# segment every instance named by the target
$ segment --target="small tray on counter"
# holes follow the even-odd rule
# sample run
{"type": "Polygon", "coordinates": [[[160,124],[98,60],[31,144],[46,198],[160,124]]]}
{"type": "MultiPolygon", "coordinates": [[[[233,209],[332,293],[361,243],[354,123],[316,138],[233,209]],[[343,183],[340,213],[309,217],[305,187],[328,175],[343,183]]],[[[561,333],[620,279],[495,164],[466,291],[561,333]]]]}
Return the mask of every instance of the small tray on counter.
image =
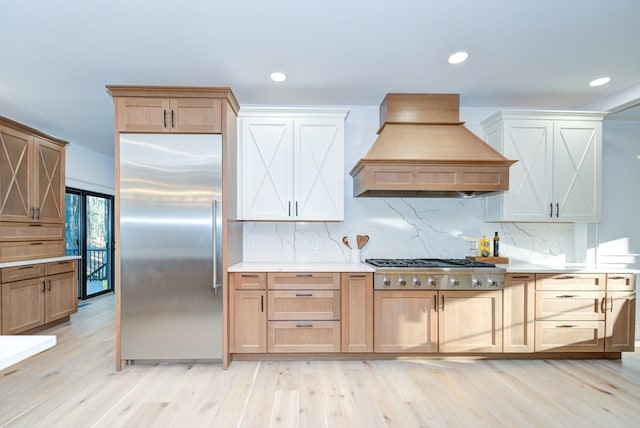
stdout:
{"type": "Polygon", "coordinates": [[[499,257],[489,256],[485,257],[481,256],[466,256],[465,258],[469,260],[479,261],[488,263],[499,264],[508,264],[509,262],[509,258],[507,257],[499,257]]]}

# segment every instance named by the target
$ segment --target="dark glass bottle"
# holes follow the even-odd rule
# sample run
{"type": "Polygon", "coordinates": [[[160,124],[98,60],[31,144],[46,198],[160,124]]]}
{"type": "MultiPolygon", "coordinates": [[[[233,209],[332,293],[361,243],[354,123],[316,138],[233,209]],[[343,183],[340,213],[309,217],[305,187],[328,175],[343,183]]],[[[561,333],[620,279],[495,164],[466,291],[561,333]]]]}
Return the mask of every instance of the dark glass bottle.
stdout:
{"type": "Polygon", "coordinates": [[[498,232],[495,232],[493,239],[493,255],[494,257],[498,257],[499,255],[499,244],[500,238],[498,234],[498,232]]]}

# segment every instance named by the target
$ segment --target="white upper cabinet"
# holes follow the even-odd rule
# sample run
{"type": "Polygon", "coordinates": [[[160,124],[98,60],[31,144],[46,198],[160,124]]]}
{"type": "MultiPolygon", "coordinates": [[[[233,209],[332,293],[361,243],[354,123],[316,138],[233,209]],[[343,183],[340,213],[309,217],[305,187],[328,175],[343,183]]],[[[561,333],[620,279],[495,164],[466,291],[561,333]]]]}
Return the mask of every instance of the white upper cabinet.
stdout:
{"type": "Polygon", "coordinates": [[[239,210],[241,220],[338,221],[344,220],[344,122],[349,110],[341,109],[242,108],[239,115],[240,148],[239,159],[239,210]]]}
{"type": "Polygon", "coordinates": [[[509,191],[486,198],[485,221],[526,222],[599,222],[601,213],[601,176],[602,122],[605,112],[501,111],[482,122],[487,142],[510,159],[519,160],[510,169],[510,180],[509,191]]]}

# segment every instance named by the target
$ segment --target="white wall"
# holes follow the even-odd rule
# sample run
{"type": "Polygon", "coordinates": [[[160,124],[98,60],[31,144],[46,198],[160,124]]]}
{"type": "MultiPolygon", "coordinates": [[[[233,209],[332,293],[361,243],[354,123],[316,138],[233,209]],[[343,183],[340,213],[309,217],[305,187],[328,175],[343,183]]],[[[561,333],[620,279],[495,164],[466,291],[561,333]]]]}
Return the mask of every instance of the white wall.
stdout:
{"type": "MultiPolygon", "coordinates": [[[[599,262],[609,263],[613,266],[630,262],[640,264],[640,121],[630,121],[605,120],[603,127],[603,144],[605,148],[603,155],[603,171],[602,184],[603,188],[602,203],[602,221],[597,227],[598,242],[597,255],[599,262]]],[[[640,340],[640,299],[636,299],[636,340],[640,340]]]]}
{"type": "Polygon", "coordinates": [[[72,143],[66,147],[66,186],[110,195],[114,195],[114,162],[113,158],[105,156],[72,143]]]}

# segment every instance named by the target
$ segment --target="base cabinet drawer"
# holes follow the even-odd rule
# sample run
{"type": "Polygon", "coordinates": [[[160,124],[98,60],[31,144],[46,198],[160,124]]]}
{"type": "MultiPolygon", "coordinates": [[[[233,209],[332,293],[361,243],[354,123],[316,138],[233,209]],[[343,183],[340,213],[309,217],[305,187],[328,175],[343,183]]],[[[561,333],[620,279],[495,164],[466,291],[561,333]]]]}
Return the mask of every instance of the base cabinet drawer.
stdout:
{"type": "Polygon", "coordinates": [[[65,255],[65,244],[64,240],[54,240],[50,241],[40,241],[18,242],[0,242],[0,262],[6,262],[45,258],[56,257],[61,257],[65,255]]]}
{"type": "Polygon", "coordinates": [[[336,320],[340,319],[340,292],[336,290],[271,290],[268,293],[268,319],[273,320],[336,320]]]}
{"type": "Polygon", "coordinates": [[[590,274],[582,273],[578,274],[574,273],[566,274],[550,274],[538,273],[536,276],[536,290],[556,290],[560,291],[567,290],[604,291],[606,286],[606,274],[590,274]]]}
{"type": "Polygon", "coordinates": [[[268,321],[268,352],[273,353],[290,353],[339,352],[341,343],[340,328],[340,321],[268,321]]]}
{"type": "Polygon", "coordinates": [[[601,321],[605,319],[603,307],[605,295],[605,292],[575,291],[536,291],[535,319],[540,321],[555,320],[601,321]]]}
{"type": "Polygon", "coordinates": [[[604,321],[536,321],[535,330],[535,352],[604,352],[604,340],[605,326],[604,321]]]}

